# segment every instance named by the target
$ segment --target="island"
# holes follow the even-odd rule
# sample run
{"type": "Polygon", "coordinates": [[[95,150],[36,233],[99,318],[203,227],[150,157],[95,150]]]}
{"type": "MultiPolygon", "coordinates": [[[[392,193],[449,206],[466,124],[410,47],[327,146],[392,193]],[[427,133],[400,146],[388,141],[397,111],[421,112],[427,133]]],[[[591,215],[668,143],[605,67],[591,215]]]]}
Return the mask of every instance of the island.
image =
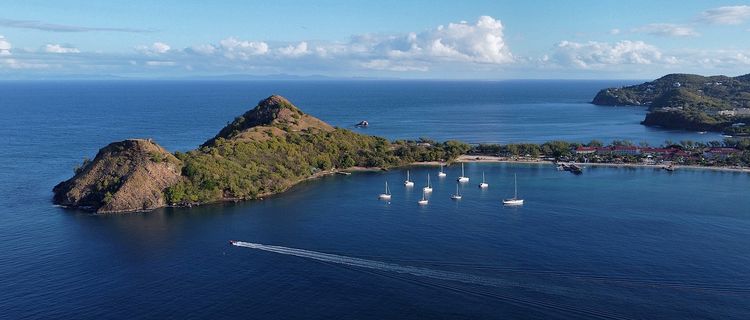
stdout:
{"type": "Polygon", "coordinates": [[[674,129],[698,131],[715,131],[734,136],[741,136],[750,135],[750,95],[750,74],[735,77],[719,76],[705,76],[690,74],[670,74],[653,81],[631,86],[616,88],[609,88],[599,91],[592,101],[593,104],[605,106],[646,106],[649,111],[642,123],[643,125],[674,129]]]}
{"type": "Polygon", "coordinates": [[[64,207],[77,208],[102,213],[148,211],[167,206],[190,206],[216,202],[257,199],[285,191],[301,181],[346,170],[356,170],[366,168],[384,169],[423,161],[450,161],[467,152],[471,146],[457,141],[436,142],[432,141],[389,141],[383,138],[355,133],[347,129],[337,128],[303,112],[282,96],[274,95],[259,102],[257,106],[236,118],[198,148],[192,151],[170,153],[150,139],[131,139],[112,143],[100,150],[93,160],[86,160],[75,170],[73,177],[53,187],[53,202],[64,207]]]}

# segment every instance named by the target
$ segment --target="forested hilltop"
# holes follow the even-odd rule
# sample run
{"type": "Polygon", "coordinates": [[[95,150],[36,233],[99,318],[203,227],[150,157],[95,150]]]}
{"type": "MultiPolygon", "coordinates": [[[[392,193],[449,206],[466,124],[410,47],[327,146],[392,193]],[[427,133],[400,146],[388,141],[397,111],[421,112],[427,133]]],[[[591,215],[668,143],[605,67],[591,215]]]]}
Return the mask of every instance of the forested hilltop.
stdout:
{"type": "Polygon", "coordinates": [[[303,180],[339,170],[354,167],[385,168],[404,165],[417,161],[449,161],[470,150],[468,145],[457,141],[437,142],[424,140],[391,142],[383,138],[359,134],[345,129],[333,127],[318,119],[304,113],[285,98],[275,95],[259,102],[255,108],[236,118],[199,148],[185,153],[177,152],[172,155],[150,140],[128,140],[114,143],[102,149],[92,161],[85,161],[72,178],[57,185],[54,189],[54,202],[64,206],[90,209],[100,213],[150,210],[167,205],[186,206],[228,200],[253,199],[284,191],[303,180]]]}
{"type": "Polygon", "coordinates": [[[741,124],[750,122],[750,74],[736,77],[718,76],[711,76],[707,77],[690,74],[670,74],[656,80],[637,85],[615,88],[602,89],[594,98],[592,103],[597,105],[618,106],[649,106],[649,112],[642,124],[650,126],[658,126],[671,129],[678,129],[702,131],[723,131],[728,134],[741,135],[750,133],[747,126],[741,124]]]}

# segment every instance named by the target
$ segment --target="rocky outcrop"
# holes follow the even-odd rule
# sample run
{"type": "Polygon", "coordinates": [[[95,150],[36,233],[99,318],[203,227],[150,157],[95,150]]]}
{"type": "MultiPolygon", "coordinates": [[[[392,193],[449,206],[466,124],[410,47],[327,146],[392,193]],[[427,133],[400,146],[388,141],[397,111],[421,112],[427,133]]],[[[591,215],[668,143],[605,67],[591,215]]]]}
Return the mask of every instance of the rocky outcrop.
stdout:
{"type": "Polygon", "coordinates": [[[212,146],[217,139],[250,140],[259,141],[267,139],[274,136],[282,135],[286,132],[299,132],[305,130],[313,130],[332,131],[334,128],[328,124],[314,117],[304,113],[284,97],[277,95],[273,95],[260,101],[255,108],[234,119],[231,123],[221,129],[219,133],[211,139],[205,142],[202,146],[212,146]]]}
{"type": "Polygon", "coordinates": [[[72,178],[59,184],[53,188],[54,196],[54,203],[64,206],[92,210],[98,213],[107,213],[141,211],[146,211],[165,206],[164,190],[181,180],[181,161],[151,140],[137,139],[131,139],[113,143],[101,149],[93,160],[84,162],[72,178]]]}

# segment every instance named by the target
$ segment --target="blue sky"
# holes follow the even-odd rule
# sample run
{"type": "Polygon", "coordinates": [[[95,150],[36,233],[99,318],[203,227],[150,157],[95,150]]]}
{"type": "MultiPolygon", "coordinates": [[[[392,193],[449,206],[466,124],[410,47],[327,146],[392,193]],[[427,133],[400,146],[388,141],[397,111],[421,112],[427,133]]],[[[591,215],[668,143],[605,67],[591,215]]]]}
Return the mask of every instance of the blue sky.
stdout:
{"type": "Polygon", "coordinates": [[[343,77],[433,78],[443,79],[588,78],[624,78],[647,79],[673,72],[739,75],[750,71],[750,5],[734,1],[410,1],[139,1],[38,1],[26,0],[0,4],[0,74],[5,78],[125,77],[138,78],[156,78],[283,74],[343,77]]]}

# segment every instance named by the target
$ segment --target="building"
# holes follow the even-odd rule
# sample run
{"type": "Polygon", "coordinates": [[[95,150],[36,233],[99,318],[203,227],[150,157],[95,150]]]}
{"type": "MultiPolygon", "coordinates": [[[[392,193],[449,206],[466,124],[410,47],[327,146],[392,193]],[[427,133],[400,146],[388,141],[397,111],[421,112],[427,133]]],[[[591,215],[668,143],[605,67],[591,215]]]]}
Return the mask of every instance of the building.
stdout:
{"type": "Polygon", "coordinates": [[[575,149],[575,153],[579,155],[584,154],[592,154],[596,152],[597,152],[597,147],[592,147],[580,146],[575,149]]]}
{"type": "Polygon", "coordinates": [[[730,156],[732,155],[739,154],[740,150],[732,148],[722,148],[716,147],[718,148],[711,148],[703,152],[703,157],[709,159],[725,159],[730,156]]]}

